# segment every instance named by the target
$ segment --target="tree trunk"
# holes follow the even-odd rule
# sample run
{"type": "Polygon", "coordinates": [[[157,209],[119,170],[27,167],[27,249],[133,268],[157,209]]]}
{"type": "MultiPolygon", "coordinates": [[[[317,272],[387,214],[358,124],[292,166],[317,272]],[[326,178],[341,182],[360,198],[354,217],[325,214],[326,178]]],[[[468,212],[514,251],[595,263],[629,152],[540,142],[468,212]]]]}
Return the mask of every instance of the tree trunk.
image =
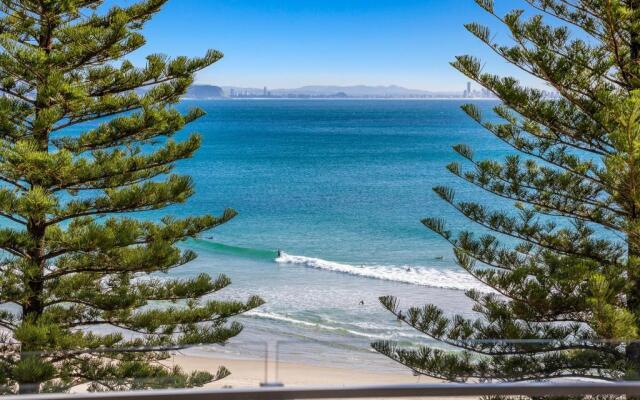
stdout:
{"type": "MultiPolygon", "coordinates": [[[[27,320],[36,324],[44,311],[43,296],[44,292],[45,254],[45,240],[46,228],[45,221],[39,218],[30,218],[27,227],[27,231],[35,246],[28,251],[34,269],[25,285],[29,287],[30,295],[23,306],[23,321],[27,320]]],[[[41,19],[40,24],[41,31],[38,44],[48,56],[51,50],[52,42],[51,34],[52,30],[51,21],[47,18],[48,10],[44,2],[40,6],[41,19]]],[[[49,98],[44,96],[48,83],[48,75],[47,72],[36,87],[35,94],[35,116],[36,120],[40,117],[40,113],[49,106],[49,98]]],[[[34,137],[39,143],[40,151],[48,152],[49,138],[51,126],[43,126],[33,132],[34,137]]],[[[28,394],[39,393],[41,382],[19,382],[19,394],[28,394]]],[[[29,343],[22,343],[21,359],[25,357],[39,357],[37,348],[31,348],[29,343]]],[[[31,188],[44,186],[39,180],[29,182],[31,188]]]]}

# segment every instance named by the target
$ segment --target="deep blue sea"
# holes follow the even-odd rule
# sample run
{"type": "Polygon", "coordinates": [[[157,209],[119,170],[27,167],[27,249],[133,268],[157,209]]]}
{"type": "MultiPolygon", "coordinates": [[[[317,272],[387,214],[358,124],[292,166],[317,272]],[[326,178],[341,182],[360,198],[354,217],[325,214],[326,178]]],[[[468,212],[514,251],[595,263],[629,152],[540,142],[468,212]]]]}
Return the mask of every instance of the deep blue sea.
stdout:
{"type": "MultiPolygon", "coordinates": [[[[247,329],[224,350],[231,356],[254,356],[264,350],[262,343],[279,344],[281,357],[299,361],[362,363],[390,363],[369,351],[368,342],[385,338],[409,344],[424,340],[424,336],[400,323],[379,305],[378,296],[389,294],[397,295],[404,306],[436,303],[450,313],[471,314],[471,305],[461,290],[480,286],[455,264],[449,244],[419,223],[422,217],[438,216],[446,219],[451,229],[477,229],[432,192],[433,185],[451,185],[460,198],[476,198],[487,194],[451,175],[445,168],[450,161],[459,160],[451,148],[455,143],[471,144],[478,158],[498,158],[508,151],[507,147],[465,115],[458,100],[227,100],[223,101],[184,101],[179,107],[202,107],[208,114],[180,133],[199,132],[203,137],[203,146],[193,159],[180,162],[176,171],[193,176],[197,193],[185,204],[169,208],[169,212],[178,216],[221,212],[226,206],[238,210],[239,216],[225,225],[183,245],[198,251],[199,259],[171,273],[185,277],[201,272],[229,274],[234,284],[219,294],[223,298],[241,298],[257,293],[267,301],[263,307],[239,318],[247,329]],[[277,248],[284,253],[277,259],[277,248]]],[[[492,101],[477,101],[478,106],[487,112],[497,103],[492,101]]]]}

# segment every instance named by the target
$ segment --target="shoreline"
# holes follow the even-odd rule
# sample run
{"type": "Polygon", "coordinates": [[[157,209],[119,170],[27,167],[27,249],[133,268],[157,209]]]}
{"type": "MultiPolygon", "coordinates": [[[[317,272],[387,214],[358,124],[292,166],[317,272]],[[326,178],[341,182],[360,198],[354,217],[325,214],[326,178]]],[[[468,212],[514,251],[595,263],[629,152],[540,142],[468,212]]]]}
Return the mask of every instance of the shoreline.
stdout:
{"type": "Polygon", "coordinates": [[[231,375],[218,381],[207,384],[206,388],[224,388],[259,387],[261,383],[281,383],[287,386],[317,386],[326,385],[341,386],[363,384],[401,384],[424,383],[440,383],[440,381],[426,376],[415,376],[407,369],[407,373],[379,372],[350,368],[321,366],[305,363],[279,362],[277,366],[272,360],[267,363],[263,360],[251,359],[232,359],[216,355],[208,356],[198,356],[182,354],[176,354],[171,358],[161,363],[167,366],[179,366],[186,372],[198,370],[215,373],[219,366],[224,366],[231,371],[231,375]]]}

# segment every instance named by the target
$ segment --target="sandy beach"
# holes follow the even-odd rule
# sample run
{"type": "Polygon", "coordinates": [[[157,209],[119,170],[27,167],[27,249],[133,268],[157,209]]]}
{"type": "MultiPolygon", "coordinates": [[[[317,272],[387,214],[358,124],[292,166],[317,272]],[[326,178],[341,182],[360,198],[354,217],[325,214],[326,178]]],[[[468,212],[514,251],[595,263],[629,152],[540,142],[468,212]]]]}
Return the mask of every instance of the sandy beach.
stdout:
{"type": "MultiPolygon", "coordinates": [[[[281,383],[288,387],[303,386],[342,386],[372,384],[432,383],[445,383],[438,380],[423,376],[413,376],[411,372],[401,373],[392,373],[376,372],[360,369],[334,368],[309,364],[282,362],[279,365],[276,382],[276,373],[274,364],[269,362],[268,381],[281,383]]],[[[219,381],[206,385],[205,388],[233,388],[256,387],[265,381],[265,364],[263,360],[243,360],[209,357],[205,357],[177,354],[172,359],[167,361],[171,365],[180,365],[185,371],[202,370],[216,371],[219,365],[223,365],[231,371],[231,375],[219,381]]],[[[477,397],[447,397],[448,400],[464,400],[477,399],[477,397]]],[[[426,397],[422,398],[412,397],[407,399],[436,399],[436,397],[426,397]]],[[[377,398],[369,398],[369,400],[380,400],[377,398]]]]}
{"type": "Polygon", "coordinates": [[[247,360],[225,359],[214,357],[205,357],[177,354],[172,359],[165,361],[170,365],[179,365],[186,371],[201,370],[216,371],[219,366],[223,365],[231,371],[231,375],[217,382],[210,383],[207,387],[257,387],[266,379],[270,382],[279,382],[289,386],[342,385],[369,384],[427,383],[435,383],[440,381],[422,376],[418,378],[408,371],[404,373],[378,373],[365,370],[326,367],[307,364],[283,362],[279,363],[277,371],[273,362],[269,362],[267,374],[265,374],[265,362],[261,360],[247,360]]]}

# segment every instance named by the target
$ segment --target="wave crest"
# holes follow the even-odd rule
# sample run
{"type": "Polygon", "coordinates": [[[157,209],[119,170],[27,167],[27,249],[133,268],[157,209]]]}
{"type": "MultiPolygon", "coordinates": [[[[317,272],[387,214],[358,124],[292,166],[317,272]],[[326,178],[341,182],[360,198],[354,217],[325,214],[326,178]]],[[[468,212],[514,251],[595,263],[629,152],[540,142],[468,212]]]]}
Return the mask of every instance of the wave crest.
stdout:
{"type": "Polygon", "coordinates": [[[281,251],[280,256],[275,259],[276,263],[298,265],[352,275],[376,279],[433,287],[460,290],[467,290],[474,289],[485,292],[491,292],[490,288],[478,281],[466,272],[459,272],[446,269],[439,269],[428,267],[371,265],[362,265],[358,266],[315,258],[288,254],[281,251]]]}

